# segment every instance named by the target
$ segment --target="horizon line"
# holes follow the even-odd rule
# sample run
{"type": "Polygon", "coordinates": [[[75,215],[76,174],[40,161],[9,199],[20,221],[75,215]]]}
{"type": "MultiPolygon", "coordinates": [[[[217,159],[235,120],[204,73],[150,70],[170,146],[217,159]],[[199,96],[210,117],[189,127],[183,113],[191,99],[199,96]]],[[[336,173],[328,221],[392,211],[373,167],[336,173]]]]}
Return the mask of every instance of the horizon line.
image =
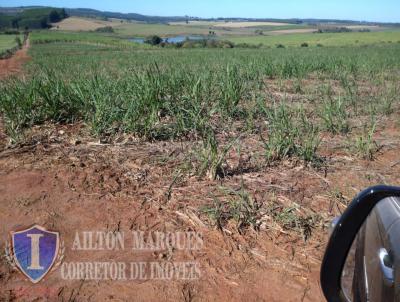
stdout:
{"type": "Polygon", "coordinates": [[[76,9],[87,9],[94,10],[100,12],[104,12],[124,14],[134,14],[141,15],[147,17],[151,17],[174,18],[178,17],[183,18],[188,17],[194,19],[231,19],[237,19],[258,20],[262,19],[277,20],[296,20],[327,21],[334,21],[347,22],[345,21],[353,22],[366,23],[389,24],[400,24],[400,20],[398,21],[372,21],[356,19],[344,19],[332,17],[333,18],[327,18],[309,17],[305,18],[293,17],[282,18],[270,17],[225,17],[221,16],[215,17],[205,17],[186,15],[151,15],[143,13],[137,12],[125,12],[110,10],[102,10],[94,8],[86,7],[69,7],[65,6],[61,7],[57,6],[32,5],[20,6],[1,6],[0,4],[0,8],[10,9],[15,8],[53,8],[76,9]]]}

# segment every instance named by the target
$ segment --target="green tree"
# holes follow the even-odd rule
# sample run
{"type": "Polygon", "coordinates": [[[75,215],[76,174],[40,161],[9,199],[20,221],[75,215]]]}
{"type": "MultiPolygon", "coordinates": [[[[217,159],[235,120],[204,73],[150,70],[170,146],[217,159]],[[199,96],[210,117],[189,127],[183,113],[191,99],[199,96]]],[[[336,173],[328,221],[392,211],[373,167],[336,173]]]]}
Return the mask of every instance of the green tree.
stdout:
{"type": "Polygon", "coordinates": [[[49,20],[51,23],[55,23],[60,21],[61,19],[61,17],[58,11],[56,10],[52,10],[49,15],[49,20]]]}
{"type": "Polygon", "coordinates": [[[150,36],[145,39],[144,43],[149,44],[154,46],[157,45],[161,44],[163,40],[162,39],[161,37],[154,35],[152,36],[150,36]]]}
{"type": "Polygon", "coordinates": [[[60,13],[60,18],[63,19],[67,18],[68,16],[68,15],[65,10],[64,8],[63,8],[60,13]]]}
{"type": "Polygon", "coordinates": [[[15,39],[15,43],[16,42],[19,49],[21,49],[23,45],[22,41],[21,41],[20,37],[17,36],[15,39]]]}

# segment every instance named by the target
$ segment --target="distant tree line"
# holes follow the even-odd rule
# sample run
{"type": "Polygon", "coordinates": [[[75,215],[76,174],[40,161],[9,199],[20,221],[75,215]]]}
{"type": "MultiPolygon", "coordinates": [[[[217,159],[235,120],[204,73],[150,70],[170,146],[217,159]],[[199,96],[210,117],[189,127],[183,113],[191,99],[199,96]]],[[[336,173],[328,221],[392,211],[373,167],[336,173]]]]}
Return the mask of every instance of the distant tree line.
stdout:
{"type": "Polygon", "coordinates": [[[0,29],[43,29],[51,27],[51,23],[55,23],[60,21],[68,17],[68,15],[64,9],[44,8],[38,9],[28,9],[18,13],[14,14],[0,14],[0,29]]]}
{"type": "Polygon", "coordinates": [[[210,39],[192,40],[188,39],[185,41],[176,43],[172,43],[168,42],[168,38],[165,42],[161,37],[154,35],[155,36],[150,36],[145,39],[144,43],[154,46],[158,46],[168,48],[236,48],[234,47],[241,48],[259,48],[263,46],[262,44],[258,44],[258,45],[242,43],[240,44],[236,44],[230,41],[224,40],[210,39]]]}
{"type": "Polygon", "coordinates": [[[352,30],[346,27],[327,27],[323,28],[319,28],[318,30],[318,33],[337,33],[352,32],[352,30]]]}
{"type": "Polygon", "coordinates": [[[95,32],[106,33],[114,33],[114,31],[113,27],[109,26],[104,26],[106,27],[101,27],[96,29],[95,32]]]}
{"type": "MultiPolygon", "coordinates": [[[[346,27],[326,27],[324,28],[320,28],[318,29],[318,33],[339,33],[352,32],[354,31],[350,28],[346,27]]],[[[362,28],[357,30],[359,32],[371,32],[371,30],[367,28],[362,28]]]]}

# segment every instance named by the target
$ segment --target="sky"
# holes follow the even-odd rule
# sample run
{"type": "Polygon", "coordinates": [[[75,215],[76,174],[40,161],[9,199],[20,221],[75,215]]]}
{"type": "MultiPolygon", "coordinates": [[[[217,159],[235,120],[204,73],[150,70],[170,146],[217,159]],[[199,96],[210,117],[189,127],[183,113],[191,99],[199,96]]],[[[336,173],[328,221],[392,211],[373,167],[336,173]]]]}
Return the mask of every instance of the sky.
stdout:
{"type": "Polygon", "coordinates": [[[182,16],[187,15],[201,17],[236,17],[259,18],[315,18],[338,19],[365,21],[390,22],[400,22],[400,0],[112,0],[32,0],[0,0],[0,6],[6,7],[15,6],[23,6],[38,5],[58,7],[77,8],[90,8],[109,11],[128,13],[138,13],[147,15],[168,16],[182,16]]]}

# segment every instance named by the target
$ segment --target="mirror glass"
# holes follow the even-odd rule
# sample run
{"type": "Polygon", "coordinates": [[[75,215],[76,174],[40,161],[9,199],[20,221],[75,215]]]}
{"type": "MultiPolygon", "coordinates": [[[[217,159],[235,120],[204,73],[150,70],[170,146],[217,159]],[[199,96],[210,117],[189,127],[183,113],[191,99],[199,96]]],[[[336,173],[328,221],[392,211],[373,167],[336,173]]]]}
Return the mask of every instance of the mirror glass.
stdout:
{"type": "Polygon", "coordinates": [[[400,198],[388,198],[379,202],[363,225],[354,241],[343,270],[341,283],[342,289],[348,301],[354,302],[369,301],[396,301],[395,294],[395,283],[394,279],[396,268],[396,264],[394,260],[400,256],[400,198]]]}

